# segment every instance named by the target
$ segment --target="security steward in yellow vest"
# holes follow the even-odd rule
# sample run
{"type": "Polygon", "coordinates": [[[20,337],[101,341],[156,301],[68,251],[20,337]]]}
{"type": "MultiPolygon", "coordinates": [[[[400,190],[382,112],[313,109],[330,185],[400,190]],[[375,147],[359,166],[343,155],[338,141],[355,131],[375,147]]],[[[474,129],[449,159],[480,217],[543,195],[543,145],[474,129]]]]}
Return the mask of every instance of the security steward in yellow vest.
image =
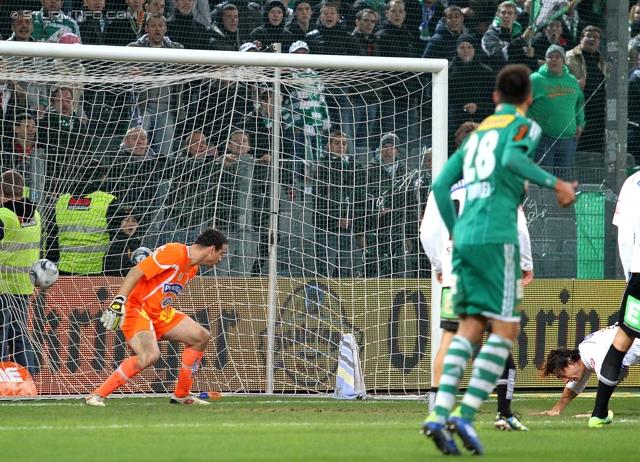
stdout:
{"type": "Polygon", "coordinates": [[[32,264],[40,259],[41,233],[41,219],[34,203],[23,197],[24,183],[23,177],[16,171],[10,170],[1,174],[0,203],[0,362],[9,361],[9,352],[11,352],[12,360],[22,366],[33,376],[34,372],[34,356],[27,325],[29,298],[34,289],[29,276],[29,270],[32,264]]]}
{"type": "Polygon", "coordinates": [[[58,268],[61,275],[94,275],[103,274],[104,258],[110,245],[111,235],[115,232],[112,228],[118,220],[114,218],[119,207],[115,196],[101,190],[105,177],[106,169],[98,160],[90,159],[83,164],[80,170],[78,184],[72,194],[68,193],[60,196],[56,204],[55,217],[55,227],[51,230],[48,240],[48,259],[58,262],[58,268]]]}

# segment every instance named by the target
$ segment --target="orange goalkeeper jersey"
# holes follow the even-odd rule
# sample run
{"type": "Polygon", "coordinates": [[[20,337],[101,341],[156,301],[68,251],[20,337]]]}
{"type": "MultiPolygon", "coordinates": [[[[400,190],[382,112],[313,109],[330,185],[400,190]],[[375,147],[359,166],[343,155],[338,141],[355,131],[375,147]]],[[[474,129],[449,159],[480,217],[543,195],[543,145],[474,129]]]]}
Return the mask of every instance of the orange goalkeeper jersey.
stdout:
{"type": "Polygon", "coordinates": [[[191,266],[188,247],[179,243],[171,243],[160,247],[150,256],[137,265],[143,271],[144,276],[129,295],[128,302],[135,306],[140,306],[152,317],[159,316],[161,312],[172,304],[173,300],[177,298],[186,285],[197,273],[198,265],[191,266]]]}

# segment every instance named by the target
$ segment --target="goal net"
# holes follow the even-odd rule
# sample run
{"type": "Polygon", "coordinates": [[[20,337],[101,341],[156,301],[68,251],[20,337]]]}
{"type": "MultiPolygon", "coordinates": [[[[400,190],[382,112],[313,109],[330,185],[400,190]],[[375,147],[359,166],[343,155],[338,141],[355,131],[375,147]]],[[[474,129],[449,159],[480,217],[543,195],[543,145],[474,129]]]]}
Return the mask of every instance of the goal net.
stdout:
{"type": "MultiPolygon", "coordinates": [[[[433,170],[444,164],[447,154],[446,61],[357,58],[97,47],[39,44],[37,48],[19,49],[16,43],[2,42],[0,50],[5,57],[0,75],[12,97],[4,109],[2,170],[15,169],[23,174],[29,196],[37,205],[43,224],[43,256],[59,263],[62,274],[55,286],[32,295],[24,336],[12,336],[15,320],[4,317],[1,361],[22,361],[23,340],[29,339],[34,359],[28,364],[40,396],[79,395],[93,391],[131,353],[121,332],[106,332],[99,320],[132,264],[132,252],[141,247],[155,248],[172,241],[191,244],[204,228],[217,227],[230,238],[227,256],[213,269],[202,268],[174,305],[209,330],[212,336],[193,391],[326,393],[334,390],[341,335],[354,334],[359,345],[365,384],[371,393],[423,393],[430,385],[430,269],[419,243],[418,230],[433,170]],[[97,189],[115,196],[117,205],[107,212],[109,242],[92,241],[90,229],[100,226],[98,215],[78,219],[74,226],[76,245],[94,246],[81,264],[65,255],[64,210],[82,210],[84,198],[97,189]]],[[[183,345],[161,341],[161,359],[114,394],[171,394],[178,376],[183,345]]]]}

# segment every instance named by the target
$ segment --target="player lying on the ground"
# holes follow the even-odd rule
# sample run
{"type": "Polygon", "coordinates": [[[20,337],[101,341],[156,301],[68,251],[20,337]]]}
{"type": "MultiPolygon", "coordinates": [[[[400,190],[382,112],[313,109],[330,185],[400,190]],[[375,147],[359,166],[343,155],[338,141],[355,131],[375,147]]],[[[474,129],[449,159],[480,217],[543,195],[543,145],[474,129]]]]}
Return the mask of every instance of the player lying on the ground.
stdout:
{"type": "MultiPolygon", "coordinates": [[[[566,386],[560,399],[553,409],[535,414],[540,415],[556,416],[577,396],[583,391],[590,377],[595,373],[599,379],[604,358],[612,343],[618,329],[618,323],[595,332],[586,337],[576,349],[571,350],[565,347],[558,347],[551,350],[548,355],[546,361],[541,368],[543,377],[554,376],[564,381],[566,386]]],[[[636,338],[631,348],[623,359],[623,368],[640,363],[640,339],[636,338]]],[[[581,414],[574,417],[589,417],[591,414],[581,414]]]]}

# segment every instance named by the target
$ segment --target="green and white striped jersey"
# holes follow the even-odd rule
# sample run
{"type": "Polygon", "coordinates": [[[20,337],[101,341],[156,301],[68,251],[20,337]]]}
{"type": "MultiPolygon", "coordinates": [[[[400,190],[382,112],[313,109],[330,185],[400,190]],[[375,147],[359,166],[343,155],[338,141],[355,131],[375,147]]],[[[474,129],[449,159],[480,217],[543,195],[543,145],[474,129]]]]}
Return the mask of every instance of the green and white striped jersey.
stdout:
{"type": "Polygon", "coordinates": [[[31,36],[38,42],[48,42],[57,43],[62,36],[67,33],[72,33],[76,35],[80,38],[80,30],[76,21],[62,12],[45,12],[43,8],[42,10],[32,13],[34,30],[31,36]]]}

